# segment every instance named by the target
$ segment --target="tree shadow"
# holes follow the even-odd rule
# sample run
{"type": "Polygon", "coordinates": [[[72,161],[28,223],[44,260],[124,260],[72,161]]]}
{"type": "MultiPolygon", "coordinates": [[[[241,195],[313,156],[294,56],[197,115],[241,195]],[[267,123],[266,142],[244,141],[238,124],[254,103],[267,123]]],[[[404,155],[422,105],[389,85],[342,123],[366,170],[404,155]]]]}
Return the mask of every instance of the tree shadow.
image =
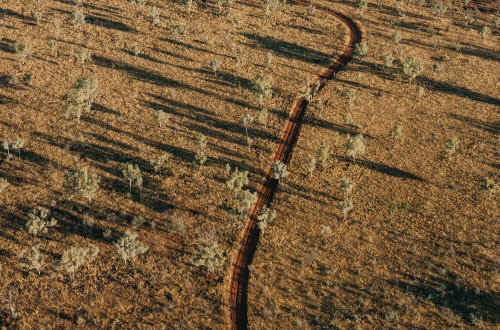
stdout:
{"type": "Polygon", "coordinates": [[[498,135],[500,132],[500,121],[491,123],[486,122],[476,119],[456,114],[449,114],[449,117],[459,120],[470,125],[479,129],[481,129],[489,133],[494,135],[498,135]]]}
{"type": "MultiPolygon", "coordinates": [[[[256,43],[260,46],[271,51],[275,54],[286,58],[299,60],[303,62],[322,65],[326,65],[330,63],[331,59],[331,56],[322,52],[309,48],[297,45],[297,44],[288,42],[270,37],[265,37],[249,33],[242,33],[241,35],[247,38],[247,39],[256,43]]],[[[254,44],[248,46],[255,48],[258,46],[254,44]]]]}
{"type": "Polygon", "coordinates": [[[369,160],[357,159],[355,162],[350,158],[343,156],[335,156],[338,160],[346,162],[350,164],[356,164],[372,170],[374,170],[380,173],[399,178],[408,179],[424,182],[427,182],[427,180],[421,177],[406,171],[390,166],[383,164],[377,163],[369,160]]]}
{"type": "Polygon", "coordinates": [[[437,305],[449,308],[456,313],[461,315],[462,319],[472,325],[475,320],[480,319],[492,324],[500,324],[500,294],[493,292],[484,292],[478,291],[473,287],[466,285],[458,284],[448,280],[432,276],[429,280],[417,279],[418,284],[413,284],[409,282],[387,280],[387,283],[400,289],[406,292],[410,292],[416,296],[432,302],[437,305]]]}

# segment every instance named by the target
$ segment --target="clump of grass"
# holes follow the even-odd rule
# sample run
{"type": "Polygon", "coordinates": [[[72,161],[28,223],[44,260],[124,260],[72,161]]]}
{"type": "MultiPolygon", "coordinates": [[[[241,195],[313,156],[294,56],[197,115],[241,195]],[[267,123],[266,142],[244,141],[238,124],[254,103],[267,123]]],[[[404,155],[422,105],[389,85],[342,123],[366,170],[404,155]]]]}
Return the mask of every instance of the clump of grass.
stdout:
{"type": "Polygon", "coordinates": [[[49,227],[54,227],[58,222],[53,218],[49,219],[49,215],[50,211],[46,208],[42,207],[38,207],[31,210],[27,213],[27,221],[25,225],[26,228],[29,233],[35,236],[41,233],[47,233],[49,227]]]}
{"type": "Polygon", "coordinates": [[[318,81],[317,81],[312,85],[309,80],[310,79],[306,79],[304,83],[304,91],[301,96],[304,97],[305,100],[309,102],[318,94],[320,86],[320,82],[318,81]]]}
{"type": "Polygon", "coordinates": [[[357,90],[352,88],[347,88],[349,89],[342,90],[341,94],[346,100],[349,106],[352,106],[354,103],[356,99],[357,95],[357,90]]]}
{"type": "Polygon", "coordinates": [[[387,68],[391,66],[392,66],[394,59],[392,53],[389,53],[389,54],[383,57],[384,65],[385,68],[387,68]]]}
{"type": "Polygon", "coordinates": [[[88,200],[89,204],[94,196],[95,196],[99,188],[100,178],[94,173],[90,173],[88,166],[78,166],[73,170],[71,170],[65,173],[64,177],[65,181],[64,183],[64,187],[69,195],[83,198],[88,200]]]}
{"type": "Polygon", "coordinates": [[[135,260],[138,256],[147,252],[149,248],[140,243],[137,239],[137,233],[132,232],[126,229],[125,233],[114,245],[117,250],[117,252],[121,259],[127,264],[129,260],[135,260]]]}
{"type": "Polygon", "coordinates": [[[349,195],[356,184],[355,183],[355,182],[349,180],[348,178],[342,177],[340,180],[340,188],[342,192],[343,192],[345,196],[349,195]]]}
{"type": "Polygon", "coordinates": [[[174,21],[171,22],[170,30],[173,36],[177,38],[180,37],[182,37],[186,35],[189,29],[189,28],[187,25],[174,21]]]}

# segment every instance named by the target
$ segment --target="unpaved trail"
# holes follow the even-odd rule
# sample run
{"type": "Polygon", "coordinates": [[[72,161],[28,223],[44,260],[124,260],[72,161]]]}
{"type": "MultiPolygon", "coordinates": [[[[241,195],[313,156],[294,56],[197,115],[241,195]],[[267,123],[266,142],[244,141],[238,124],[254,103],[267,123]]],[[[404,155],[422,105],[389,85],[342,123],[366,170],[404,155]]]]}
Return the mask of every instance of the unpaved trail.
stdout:
{"type": "MultiPolygon", "coordinates": [[[[252,260],[259,238],[259,230],[257,224],[257,217],[261,208],[269,205],[278,185],[278,180],[272,178],[270,168],[264,182],[259,189],[257,202],[253,205],[249,217],[241,234],[241,244],[237,252],[232,256],[232,269],[228,273],[231,277],[228,284],[229,288],[226,298],[230,307],[230,318],[228,322],[231,329],[248,329],[247,304],[247,292],[249,276],[248,267],[252,260]]],[[[352,19],[340,13],[331,10],[320,5],[313,5],[316,9],[329,15],[343,24],[349,32],[344,51],[324,72],[313,80],[312,85],[320,83],[320,91],[328,81],[352,59],[354,45],[361,41],[361,31],[352,19]]],[[[302,97],[295,104],[291,112],[290,118],[286,125],[279,145],[272,161],[279,160],[287,165],[291,158],[293,149],[299,136],[306,108],[309,102],[302,97]]],[[[291,0],[292,3],[307,6],[311,4],[298,0],[291,0]]]]}

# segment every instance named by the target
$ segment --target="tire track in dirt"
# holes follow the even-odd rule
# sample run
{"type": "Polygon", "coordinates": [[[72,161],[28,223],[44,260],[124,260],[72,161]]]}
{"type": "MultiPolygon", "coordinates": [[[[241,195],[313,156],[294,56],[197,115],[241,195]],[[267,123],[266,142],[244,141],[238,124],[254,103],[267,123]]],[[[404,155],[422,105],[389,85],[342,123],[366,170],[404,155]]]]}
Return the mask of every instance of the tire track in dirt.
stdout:
{"type": "MultiPolygon", "coordinates": [[[[270,168],[264,182],[259,189],[257,202],[253,206],[241,235],[241,244],[231,261],[234,268],[230,269],[229,289],[226,297],[230,310],[228,323],[231,329],[248,329],[247,303],[247,292],[249,277],[248,267],[252,260],[259,238],[259,230],[257,224],[257,217],[261,208],[270,204],[278,185],[278,180],[272,178],[270,168]]],[[[340,13],[320,5],[312,4],[316,9],[328,14],[342,23],[349,30],[349,36],[344,51],[336,61],[332,63],[330,67],[312,81],[311,85],[320,84],[320,91],[328,81],[352,59],[354,45],[361,41],[362,34],[360,29],[352,19],[340,13]]],[[[293,149],[297,141],[306,109],[309,102],[301,97],[295,104],[291,112],[290,118],[285,128],[279,145],[272,161],[278,160],[288,165],[291,158],[293,149]]],[[[300,0],[291,0],[291,3],[306,6],[311,4],[300,0]]]]}

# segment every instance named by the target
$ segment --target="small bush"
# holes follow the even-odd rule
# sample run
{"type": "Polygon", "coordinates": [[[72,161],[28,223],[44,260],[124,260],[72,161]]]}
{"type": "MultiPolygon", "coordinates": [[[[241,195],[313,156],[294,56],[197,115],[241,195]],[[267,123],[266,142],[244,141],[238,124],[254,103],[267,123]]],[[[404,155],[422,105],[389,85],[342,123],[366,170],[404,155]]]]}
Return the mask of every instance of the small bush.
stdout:
{"type": "Polygon", "coordinates": [[[9,185],[9,184],[7,180],[3,178],[0,178],[0,195],[9,185]]]}
{"type": "Polygon", "coordinates": [[[392,53],[389,53],[389,54],[383,57],[384,65],[385,68],[392,66],[394,58],[393,57],[392,53]]]}
{"type": "Polygon", "coordinates": [[[305,85],[304,91],[301,96],[304,97],[305,100],[309,102],[318,94],[320,86],[320,82],[318,81],[313,85],[312,86],[310,82],[308,79],[304,81],[305,85]]]}
{"type": "Polygon", "coordinates": [[[161,173],[161,172],[165,167],[165,166],[169,159],[170,155],[167,153],[163,153],[156,158],[154,158],[150,159],[150,164],[153,169],[155,173],[161,173]]]}
{"type": "Polygon", "coordinates": [[[347,88],[349,89],[342,90],[341,94],[346,100],[350,107],[351,106],[354,104],[357,96],[357,90],[352,88],[347,88]]]}
{"type": "Polygon", "coordinates": [[[54,227],[58,222],[53,218],[48,218],[50,211],[47,209],[42,207],[38,207],[29,211],[27,215],[27,221],[25,225],[26,228],[29,233],[35,236],[41,233],[47,233],[49,227],[54,227]]]}
{"type": "Polygon", "coordinates": [[[39,249],[39,245],[36,245],[31,247],[31,252],[27,254],[26,250],[23,250],[23,251],[19,253],[18,258],[20,262],[21,267],[27,269],[28,271],[35,270],[40,274],[40,271],[44,264],[45,263],[43,258],[42,257],[39,249]]]}
{"type": "Polygon", "coordinates": [[[131,222],[131,225],[136,229],[142,226],[147,221],[141,216],[134,216],[131,222]]]}
{"type": "Polygon", "coordinates": [[[267,52],[266,55],[266,66],[269,67],[271,66],[273,58],[273,53],[271,52],[267,52]]]}
{"type": "Polygon", "coordinates": [[[136,185],[140,190],[142,187],[143,180],[141,172],[138,166],[133,164],[127,163],[122,169],[122,174],[125,179],[129,181],[129,191],[131,194],[131,190],[132,184],[136,185]]]}
{"type": "Polygon", "coordinates": [[[96,259],[99,252],[99,248],[94,244],[90,244],[84,248],[84,246],[74,245],[68,249],[64,251],[64,252],[59,262],[59,266],[73,278],[76,271],[85,264],[89,265],[91,263],[96,259]]]}
{"type": "Polygon", "coordinates": [[[390,130],[388,135],[393,138],[396,139],[401,138],[402,134],[402,126],[400,125],[396,125],[390,130]]]}
{"type": "Polygon", "coordinates": [[[257,218],[258,222],[257,224],[260,230],[263,231],[267,228],[268,224],[274,220],[276,216],[276,211],[264,206],[265,207],[262,207],[257,218]]]}
{"type": "Polygon", "coordinates": [[[226,166],[226,170],[228,177],[226,184],[227,188],[231,190],[236,192],[242,189],[243,186],[248,184],[248,171],[242,171],[240,172],[236,166],[233,171],[232,169],[231,171],[231,167],[228,163],[226,166]]]}
{"type": "Polygon", "coordinates": [[[116,247],[118,255],[120,256],[123,261],[127,264],[129,260],[134,260],[139,255],[143,254],[148,251],[148,247],[141,244],[137,239],[137,234],[127,230],[125,233],[114,245],[116,247]]]}
{"type": "Polygon", "coordinates": [[[317,160],[321,163],[322,167],[324,167],[327,160],[330,156],[331,155],[331,151],[329,146],[327,143],[323,142],[320,145],[320,146],[316,152],[316,156],[317,160]]]}
{"type": "Polygon", "coordinates": [[[64,106],[62,112],[65,117],[74,116],[77,118],[78,123],[80,122],[80,118],[82,114],[90,112],[92,105],[94,99],[97,94],[98,82],[97,80],[91,77],[81,77],[77,82],[72,89],[64,98],[66,102],[64,106]]]}
{"type": "Polygon", "coordinates": [[[439,74],[444,71],[444,65],[441,63],[437,62],[433,64],[433,71],[438,74],[439,74]]]}
{"type": "Polygon", "coordinates": [[[154,26],[158,25],[161,21],[159,9],[158,11],[157,7],[153,6],[151,9],[150,13],[151,21],[154,26]]]}
{"type": "Polygon", "coordinates": [[[420,59],[419,59],[415,57],[408,56],[404,57],[400,64],[404,74],[409,78],[410,82],[420,74],[423,70],[423,65],[420,59]]]}
{"type": "Polygon", "coordinates": [[[368,1],[366,0],[357,0],[356,6],[359,11],[360,15],[363,15],[368,6],[368,1]]]}
{"type": "Polygon", "coordinates": [[[13,48],[16,55],[21,61],[23,65],[25,64],[25,60],[30,58],[30,57],[32,53],[32,45],[30,41],[26,40],[20,40],[14,42],[13,48]]]}
{"type": "Polygon", "coordinates": [[[392,36],[393,40],[396,44],[399,44],[402,39],[402,35],[400,31],[396,31],[392,36]]]}
{"type": "Polygon", "coordinates": [[[221,65],[221,62],[219,60],[215,59],[212,59],[210,63],[210,67],[214,73],[215,77],[217,77],[217,72],[221,65]]]}
{"type": "Polygon", "coordinates": [[[76,27],[80,27],[81,25],[85,24],[85,16],[83,12],[83,11],[78,8],[76,8],[71,14],[70,22],[76,27]]]}
{"type": "Polygon", "coordinates": [[[339,204],[339,208],[343,214],[344,220],[346,219],[348,214],[353,208],[353,204],[351,200],[347,199],[342,199],[339,204]]]}
{"type": "Polygon", "coordinates": [[[352,157],[355,161],[356,155],[361,154],[361,155],[365,153],[365,151],[364,138],[362,134],[360,134],[354,137],[352,137],[348,134],[346,138],[346,141],[344,145],[344,148],[346,151],[347,156],[352,157]]]}
{"type": "Polygon", "coordinates": [[[261,125],[266,126],[267,124],[268,118],[269,116],[267,108],[262,108],[264,109],[260,110],[259,115],[257,119],[258,123],[261,125]]]}
{"type": "Polygon", "coordinates": [[[195,156],[194,163],[194,164],[202,166],[206,162],[207,158],[207,157],[204,152],[205,149],[207,145],[207,140],[205,136],[203,134],[199,133],[197,136],[196,144],[198,148],[198,150],[195,156]]]}
{"type": "Polygon", "coordinates": [[[340,180],[340,188],[344,195],[349,195],[352,191],[355,185],[355,182],[349,180],[349,179],[342,177],[340,180]]]}
{"type": "Polygon", "coordinates": [[[172,233],[172,232],[182,236],[185,234],[186,229],[183,218],[176,213],[174,213],[170,218],[170,220],[168,224],[167,223],[167,228],[168,232],[172,233]]]}
{"type": "Polygon", "coordinates": [[[354,121],[352,117],[350,112],[348,111],[347,110],[343,117],[344,123],[347,125],[354,125],[354,121]]]}
{"type": "Polygon", "coordinates": [[[263,98],[272,97],[273,92],[272,91],[272,79],[269,77],[258,74],[255,77],[251,82],[250,85],[251,92],[258,97],[259,107],[261,107],[263,102],[263,98]]]}
{"type": "Polygon", "coordinates": [[[165,113],[165,112],[161,110],[157,110],[154,115],[155,116],[155,120],[158,122],[160,129],[163,125],[164,124],[169,122],[169,115],[165,113]]]}
{"type": "Polygon", "coordinates": [[[226,258],[223,251],[215,240],[211,240],[203,243],[196,254],[192,259],[192,262],[195,266],[204,268],[209,272],[214,272],[221,268],[224,264],[226,258]]]}
{"type": "Polygon", "coordinates": [[[233,199],[237,204],[236,206],[231,209],[230,213],[238,219],[243,220],[247,218],[251,207],[257,200],[257,193],[251,193],[249,190],[245,189],[239,191],[233,199]]]}
{"type": "Polygon", "coordinates": [[[454,153],[459,146],[460,142],[458,138],[458,137],[455,136],[447,140],[445,144],[445,152],[450,156],[454,153]]]}
{"type": "Polygon", "coordinates": [[[286,164],[283,163],[279,160],[275,160],[275,161],[271,167],[271,171],[272,177],[274,179],[282,180],[281,179],[288,176],[289,174],[286,164]]]}
{"type": "Polygon", "coordinates": [[[480,189],[483,190],[487,191],[491,193],[500,191],[500,184],[495,183],[495,181],[487,177],[483,179],[481,184],[480,189]]]}
{"type": "Polygon", "coordinates": [[[308,155],[308,157],[306,161],[306,167],[308,174],[309,172],[310,177],[312,177],[312,173],[313,173],[316,167],[316,159],[314,156],[310,155],[308,155]]]}
{"type": "Polygon", "coordinates": [[[367,54],[368,48],[367,44],[363,42],[361,42],[356,44],[355,45],[354,50],[353,52],[354,56],[358,57],[362,59],[367,54]]]}
{"type": "Polygon", "coordinates": [[[64,186],[67,191],[70,195],[87,199],[89,203],[98,191],[99,187],[100,178],[94,173],[90,173],[88,166],[77,166],[77,168],[69,171],[65,173],[64,178],[65,179],[64,186]]]}
{"type": "Polygon", "coordinates": [[[85,62],[90,61],[92,56],[92,52],[88,49],[86,48],[76,49],[76,57],[77,61],[82,63],[82,68],[84,72],[85,70],[85,62]]]}
{"type": "Polygon", "coordinates": [[[179,23],[180,22],[172,22],[171,25],[170,29],[172,34],[175,36],[173,37],[182,37],[186,35],[189,29],[189,28],[187,25],[179,23]]]}
{"type": "Polygon", "coordinates": [[[491,32],[490,28],[487,26],[483,26],[482,28],[478,29],[478,32],[482,39],[485,40],[490,36],[491,32]]]}

